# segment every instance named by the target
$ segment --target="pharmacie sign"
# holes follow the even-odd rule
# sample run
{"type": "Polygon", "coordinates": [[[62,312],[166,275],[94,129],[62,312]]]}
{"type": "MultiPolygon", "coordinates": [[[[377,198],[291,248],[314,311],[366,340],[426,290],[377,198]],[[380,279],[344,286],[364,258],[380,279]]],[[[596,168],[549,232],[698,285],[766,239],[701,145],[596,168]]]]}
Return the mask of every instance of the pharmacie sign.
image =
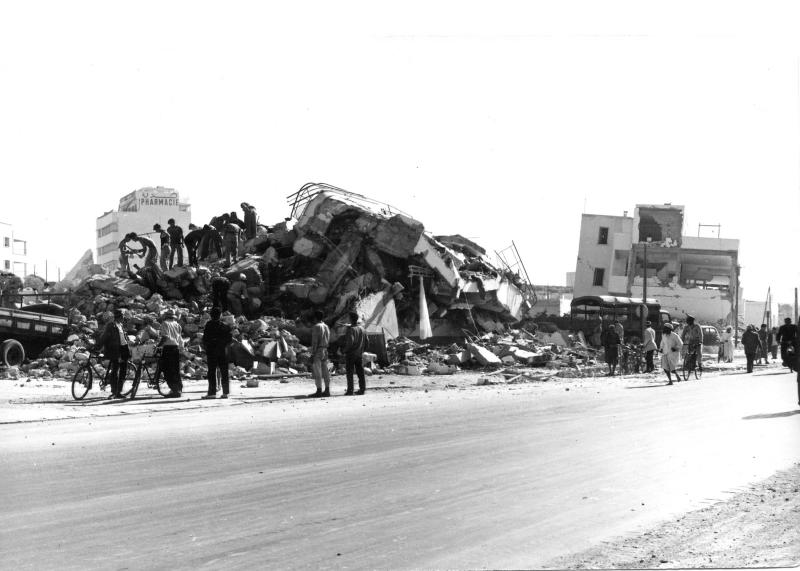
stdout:
{"type": "Polygon", "coordinates": [[[138,203],[139,207],[148,206],[178,206],[179,200],[177,193],[173,194],[158,194],[146,192],[139,195],[138,203]]]}

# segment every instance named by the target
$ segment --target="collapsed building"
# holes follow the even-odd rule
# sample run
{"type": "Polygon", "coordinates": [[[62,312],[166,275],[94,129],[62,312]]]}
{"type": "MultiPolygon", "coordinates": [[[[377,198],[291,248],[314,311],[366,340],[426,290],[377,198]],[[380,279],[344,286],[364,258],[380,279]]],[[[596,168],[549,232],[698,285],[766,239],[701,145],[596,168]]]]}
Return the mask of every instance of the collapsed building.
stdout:
{"type": "Polygon", "coordinates": [[[483,248],[460,235],[434,237],[418,220],[386,204],[325,184],[310,183],[288,197],[291,205],[290,219],[255,241],[277,245],[264,253],[277,270],[282,298],[278,304],[323,307],[327,316],[340,316],[354,306],[364,318],[367,332],[384,332],[388,338],[417,335],[426,312],[430,322],[430,335],[437,337],[463,337],[465,331],[498,331],[524,318],[535,302],[535,296],[528,283],[508,267],[499,267],[490,261],[483,248]]]}
{"type": "Polygon", "coordinates": [[[642,298],[645,292],[648,298],[654,298],[677,319],[690,313],[702,322],[723,325],[737,323],[740,298],[738,253],[740,240],[715,237],[696,237],[684,235],[684,207],[670,204],[656,205],[636,205],[633,217],[589,214],[583,214],[575,278],[575,296],[596,295],[615,295],[642,298]]]}

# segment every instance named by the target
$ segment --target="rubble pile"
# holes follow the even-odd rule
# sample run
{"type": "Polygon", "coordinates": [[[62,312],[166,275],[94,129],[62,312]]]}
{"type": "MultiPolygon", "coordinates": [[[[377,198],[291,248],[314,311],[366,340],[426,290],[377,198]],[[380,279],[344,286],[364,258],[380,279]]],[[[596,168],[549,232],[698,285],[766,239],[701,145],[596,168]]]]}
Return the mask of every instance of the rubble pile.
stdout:
{"type": "Polygon", "coordinates": [[[562,336],[509,328],[524,321],[535,300],[532,289],[511,269],[495,267],[481,247],[460,235],[432,236],[417,220],[386,205],[326,184],[308,184],[289,198],[293,205],[290,218],[271,226],[259,225],[255,236],[240,243],[241,258],[229,265],[210,249],[198,267],[184,266],[165,270],[150,265],[134,273],[118,272],[116,276],[86,272],[97,268],[87,262],[70,289],[71,333],[68,344],[53,346],[24,366],[30,376],[70,376],[87,354],[88,346],[117,309],[124,309],[134,361],[151,352],[158,338],[158,319],[168,308],[173,310],[188,342],[182,360],[184,376],[202,378],[206,372],[201,333],[209,316],[215,280],[245,280],[241,314],[224,313],[222,318],[234,326],[234,340],[230,356],[239,375],[302,374],[310,371],[310,314],[321,308],[332,331],[330,353],[337,367],[336,353],[348,311],[355,310],[361,315],[370,340],[365,358],[368,372],[451,374],[463,368],[546,368],[564,376],[593,364],[595,355],[579,345],[570,349],[562,336]],[[461,340],[454,345],[435,346],[411,341],[429,315],[431,336],[461,340]]]}

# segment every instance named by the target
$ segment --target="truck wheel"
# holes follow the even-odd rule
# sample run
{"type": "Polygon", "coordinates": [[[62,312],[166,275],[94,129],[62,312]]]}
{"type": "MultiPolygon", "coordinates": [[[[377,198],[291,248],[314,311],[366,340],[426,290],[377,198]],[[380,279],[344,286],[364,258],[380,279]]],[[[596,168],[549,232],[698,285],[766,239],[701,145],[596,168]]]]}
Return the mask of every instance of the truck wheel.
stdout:
{"type": "Polygon", "coordinates": [[[0,362],[4,363],[8,366],[18,366],[22,364],[25,358],[25,352],[23,346],[17,341],[13,339],[9,339],[0,344],[0,362]]]}

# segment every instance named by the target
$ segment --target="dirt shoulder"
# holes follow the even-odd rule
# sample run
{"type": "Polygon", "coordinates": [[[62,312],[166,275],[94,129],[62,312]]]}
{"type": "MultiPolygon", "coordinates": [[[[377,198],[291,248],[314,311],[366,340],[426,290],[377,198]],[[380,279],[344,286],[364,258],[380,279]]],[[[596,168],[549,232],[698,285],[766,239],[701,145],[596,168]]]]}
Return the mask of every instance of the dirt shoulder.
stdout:
{"type": "Polygon", "coordinates": [[[780,472],[733,495],[728,499],[689,513],[643,532],[606,541],[586,551],[554,560],[546,567],[560,569],[663,569],[686,568],[752,568],[795,567],[800,565],[800,463],[788,470],[780,472]]]}

